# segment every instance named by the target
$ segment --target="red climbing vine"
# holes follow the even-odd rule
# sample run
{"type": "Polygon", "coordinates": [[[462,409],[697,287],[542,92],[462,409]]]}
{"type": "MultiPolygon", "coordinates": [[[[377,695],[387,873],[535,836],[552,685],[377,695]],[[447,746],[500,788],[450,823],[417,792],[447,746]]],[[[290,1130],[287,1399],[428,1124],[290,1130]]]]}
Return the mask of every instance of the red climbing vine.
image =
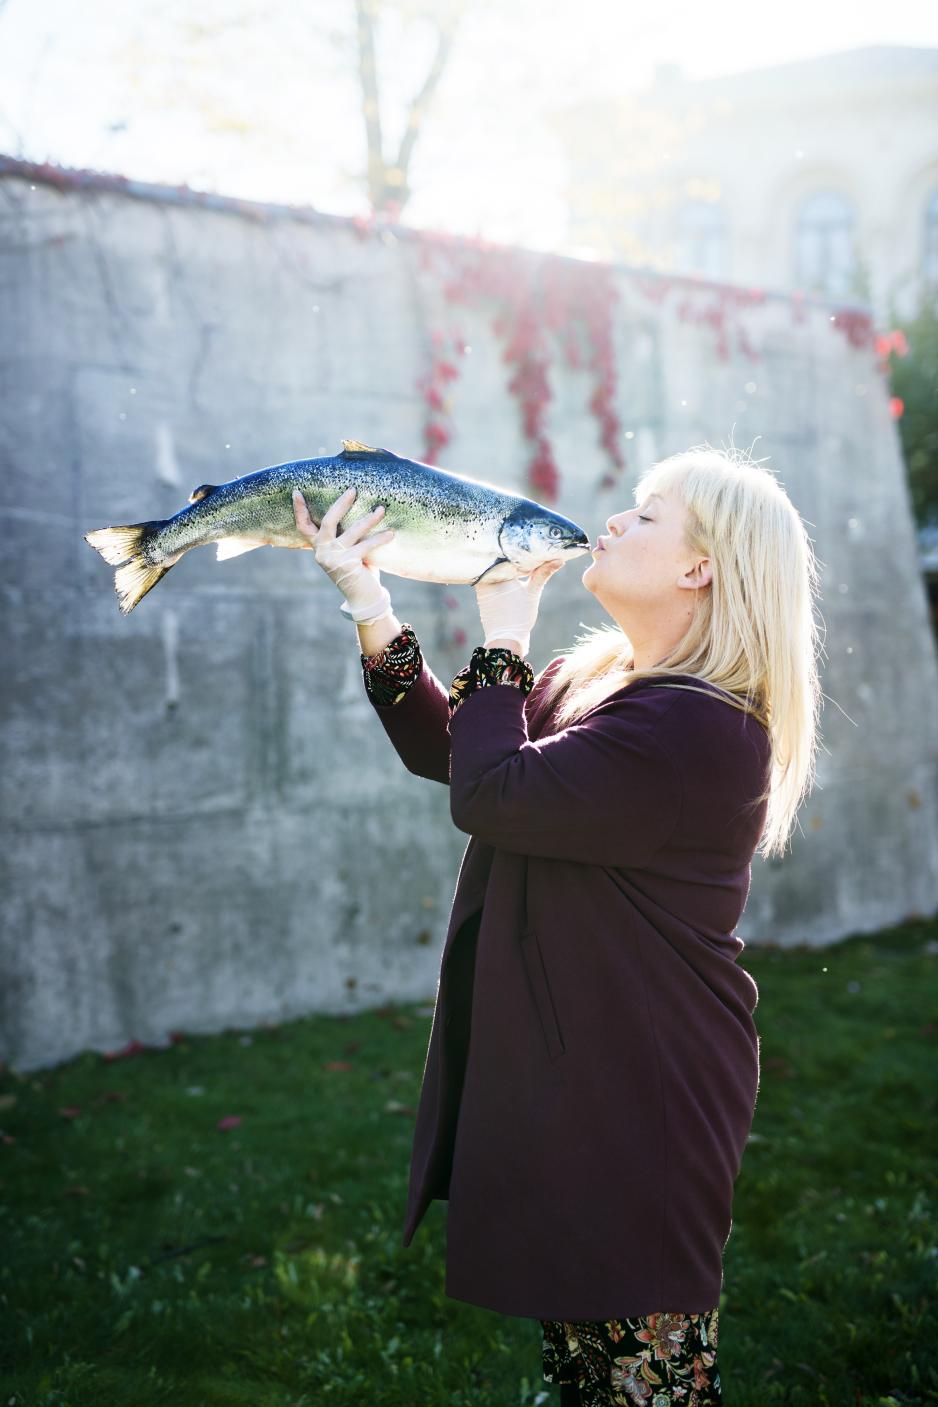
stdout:
{"type": "MultiPolygon", "coordinates": [[[[568,366],[582,367],[581,335],[585,334],[588,344],[586,367],[593,374],[594,390],[588,405],[600,424],[600,442],[618,471],[626,467],[618,441],[621,425],[613,406],[616,384],[612,331],[612,309],[618,297],[610,267],[469,240],[458,243],[446,238],[430,237],[421,242],[420,258],[424,269],[433,267],[436,256],[444,256],[443,293],[451,305],[474,306],[484,299],[490,306],[492,330],[503,344],[502,361],[513,369],[507,384],[519,403],[523,433],[533,449],[526,473],[532,492],[541,502],[554,503],[559,496],[559,474],[546,428],[547,410],[553,395],[550,384],[551,334],[559,341],[568,366]]],[[[429,461],[451,440],[446,388],[459,374],[459,364],[447,355],[447,347],[462,355],[467,348],[461,331],[447,335],[436,329],[432,335],[431,370],[418,383],[428,409],[424,451],[429,461]]]]}

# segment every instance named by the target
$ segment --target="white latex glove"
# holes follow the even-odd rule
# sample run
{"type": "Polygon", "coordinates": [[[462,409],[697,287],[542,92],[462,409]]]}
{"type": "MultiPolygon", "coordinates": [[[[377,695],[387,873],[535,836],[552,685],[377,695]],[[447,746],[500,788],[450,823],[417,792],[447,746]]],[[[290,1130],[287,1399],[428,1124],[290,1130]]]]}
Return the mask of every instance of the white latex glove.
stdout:
{"type": "Polygon", "coordinates": [[[389,529],[364,539],[364,533],[378,522],[385,510],[381,504],[369,514],[358,520],[337,537],[335,527],[353,503],[357,490],[352,486],[327,509],[318,528],[311,518],[300,489],[293,489],[293,501],[296,524],[300,532],[308,538],[318,563],[346,598],[341,608],[356,624],[369,623],[391,610],[391,599],[387,588],[381,585],[379,568],[362,560],[365,552],[394,537],[394,529],[389,529]]]}
{"type": "Polygon", "coordinates": [[[481,582],[474,586],[484,632],[484,647],[489,648],[491,642],[504,639],[516,641],[522,656],[528,653],[531,633],[538,613],[541,594],[549,577],[565,563],[554,559],[543,564],[530,573],[527,577],[492,583],[481,582]]]}

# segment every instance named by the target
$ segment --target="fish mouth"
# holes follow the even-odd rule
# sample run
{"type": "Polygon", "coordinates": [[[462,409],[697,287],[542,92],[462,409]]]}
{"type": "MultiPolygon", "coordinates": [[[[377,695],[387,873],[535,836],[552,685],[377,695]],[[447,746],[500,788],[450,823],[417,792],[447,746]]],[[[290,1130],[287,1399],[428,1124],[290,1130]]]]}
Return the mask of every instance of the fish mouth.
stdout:
{"type": "Polygon", "coordinates": [[[588,535],[581,529],[571,524],[572,529],[561,543],[562,550],[565,555],[579,553],[592,550],[588,535]]]}

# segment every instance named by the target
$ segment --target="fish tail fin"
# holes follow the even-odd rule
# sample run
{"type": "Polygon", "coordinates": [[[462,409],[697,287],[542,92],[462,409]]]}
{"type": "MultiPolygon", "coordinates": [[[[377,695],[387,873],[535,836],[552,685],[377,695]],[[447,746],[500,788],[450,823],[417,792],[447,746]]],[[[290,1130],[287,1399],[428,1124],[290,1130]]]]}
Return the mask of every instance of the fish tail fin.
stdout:
{"type": "Polygon", "coordinates": [[[85,540],[98,551],[107,563],[118,568],[115,573],[115,589],[118,594],[120,613],[127,615],[173,566],[178,558],[155,564],[148,560],[146,548],[163,524],[157,520],[137,524],[113,526],[84,534],[85,540]]]}
{"type": "Polygon", "coordinates": [[[151,589],[156,585],[175,563],[174,560],[164,564],[152,565],[138,559],[133,559],[115,571],[115,589],[119,597],[119,607],[122,614],[128,614],[151,589]]]}

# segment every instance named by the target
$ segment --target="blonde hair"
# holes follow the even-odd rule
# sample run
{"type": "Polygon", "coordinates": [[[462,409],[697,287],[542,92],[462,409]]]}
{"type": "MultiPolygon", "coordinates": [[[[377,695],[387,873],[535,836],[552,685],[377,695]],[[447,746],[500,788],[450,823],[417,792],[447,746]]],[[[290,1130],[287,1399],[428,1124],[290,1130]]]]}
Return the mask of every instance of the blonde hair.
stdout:
{"type": "MultiPolygon", "coordinates": [[[[672,494],[686,510],[686,540],[689,550],[711,559],[711,587],[694,592],[695,614],[683,638],[658,665],[633,670],[634,647],[619,626],[590,627],[567,651],[554,652],[564,661],[545,685],[545,698],[554,701],[563,693],[554,721],[560,728],[578,719],[610,693],[640,678],[692,675],[721,691],[727,705],[754,715],[768,730],[772,756],[766,786],[751,806],[768,801],[765,826],[757,849],[764,857],[783,854],[801,802],[814,784],[821,692],[818,665],[821,633],[813,612],[819,581],[813,548],[801,518],[775,475],[735,447],[725,452],[705,444],[660,460],[643,473],[634,489],[636,505],[651,493],[672,494]]],[[[686,684],[666,685],[712,695],[712,691],[686,684]]]]}

